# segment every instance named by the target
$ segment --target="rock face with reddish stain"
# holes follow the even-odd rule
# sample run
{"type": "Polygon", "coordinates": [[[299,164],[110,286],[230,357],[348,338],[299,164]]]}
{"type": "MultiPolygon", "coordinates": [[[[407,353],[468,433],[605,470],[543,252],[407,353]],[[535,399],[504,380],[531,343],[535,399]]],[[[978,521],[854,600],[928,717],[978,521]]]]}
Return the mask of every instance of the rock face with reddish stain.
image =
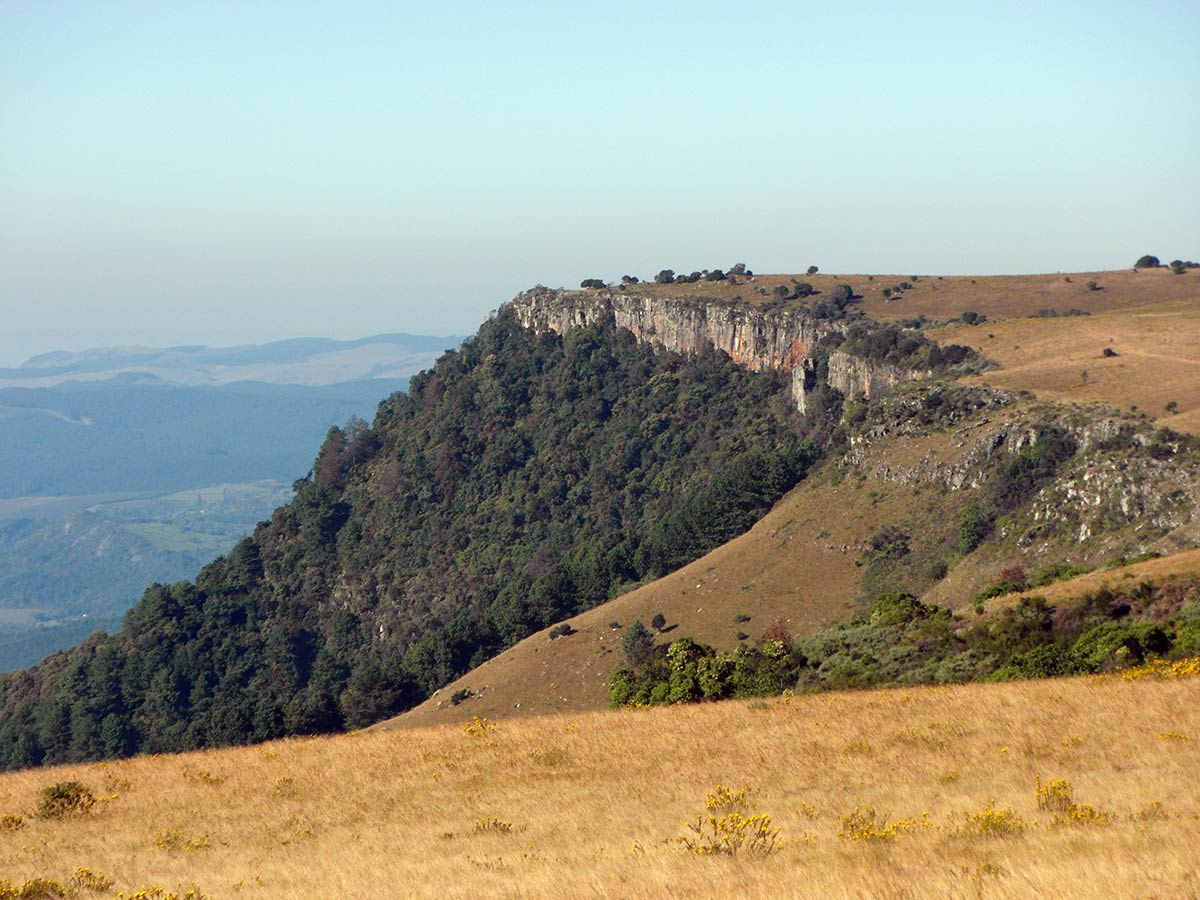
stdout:
{"type": "MultiPolygon", "coordinates": [[[[845,322],[812,318],[804,309],[760,310],[747,304],[702,297],[659,297],[628,289],[558,290],[540,287],[519,294],[508,305],[522,325],[540,331],[562,332],[568,328],[606,321],[631,331],[639,341],[656,343],[676,352],[696,353],[710,344],[728,354],[733,361],[753,371],[780,370],[792,373],[792,394],[799,409],[804,410],[807,393],[814,385],[814,368],[809,354],[823,336],[846,330],[845,322]]],[[[847,397],[876,398],[897,382],[920,375],[837,352],[831,355],[829,382],[847,397]]]]}

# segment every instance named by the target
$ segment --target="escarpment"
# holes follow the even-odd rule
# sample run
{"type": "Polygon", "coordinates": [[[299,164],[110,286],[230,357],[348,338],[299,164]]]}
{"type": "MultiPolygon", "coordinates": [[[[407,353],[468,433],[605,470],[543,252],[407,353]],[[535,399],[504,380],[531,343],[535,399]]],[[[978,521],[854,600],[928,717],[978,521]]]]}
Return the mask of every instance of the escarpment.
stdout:
{"type": "Polygon", "coordinates": [[[563,331],[572,327],[608,322],[632,332],[639,341],[657,344],[675,352],[694,353],[709,345],[726,353],[734,362],[752,371],[779,370],[792,373],[792,395],[798,408],[804,412],[808,395],[821,379],[848,398],[876,398],[901,381],[924,377],[930,373],[888,364],[835,350],[827,355],[828,366],[818,364],[818,348],[824,339],[848,332],[850,319],[818,318],[804,307],[760,308],[744,303],[701,296],[669,297],[624,287],[612,289],[567,290],[538,287],[523,292],[506,305],[521,324],[536,331],[563,331]]]}

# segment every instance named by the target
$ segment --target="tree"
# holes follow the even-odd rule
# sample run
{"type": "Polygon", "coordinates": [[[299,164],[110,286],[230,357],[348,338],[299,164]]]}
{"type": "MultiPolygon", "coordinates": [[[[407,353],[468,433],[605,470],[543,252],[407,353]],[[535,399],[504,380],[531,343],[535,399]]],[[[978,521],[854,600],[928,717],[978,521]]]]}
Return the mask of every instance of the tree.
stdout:
{"type": "Polygon", "coordinates": [[[666,625],[666,620],[665,616],[662,612],[658,612],[653,617],[651,623],[652,627],[658,632],[662,632],[666,625]]]}
{"type": "Polygon", "coordinates": [[[628,628],[622,638],[622,650],[629,664],[636,668],[642,666],[652,658],[654,651],[654,643],[651,634],[639,620],[635,620],[628,628]]]}
{"type": "Polygon", "coordinates": [[[655,282],[661,284],[669,284],[675,282],[675,274],[673,270],[665,269],[659,272],[655,277],[655,282]]]}
{"type": "Polygon", "coordinates": [[[1159,267],[1161,264],[1158,257],[1148,254],[1140,257],[1134,264],[1134,268],[1152,268],[1159,267]]]}
{"type": "Polygon", "coordinates": [[[807,274],[810,276],[817,274],[819,270],[818,266],[810,265],[807,270],[807,274]]]}
{"type": "Polygon", "coordinates": [[[837,303],[839,307],[844,307],[854,296],[854,292],[852,286],[847,284],[838,284],[833,287],[830,292],[830,296],[833,301],[837,303]]]}

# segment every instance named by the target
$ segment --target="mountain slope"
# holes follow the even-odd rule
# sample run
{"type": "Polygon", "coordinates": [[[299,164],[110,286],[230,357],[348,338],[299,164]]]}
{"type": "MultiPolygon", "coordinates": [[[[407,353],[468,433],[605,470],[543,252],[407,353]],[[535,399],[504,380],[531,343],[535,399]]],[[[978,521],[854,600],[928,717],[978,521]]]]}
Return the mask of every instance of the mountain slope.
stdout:
{"type": "Polygon", "coordinates": [[[594,326],[564,336],[536,335],[504,316],[483,325],[478,336],[381,405],[373,428],[331,429],[308,478],[298,483],[296,498],[224,558],[203,569],[195,584],[157,585],[128,613],[123,633],[94,639],[27,672],[0,679],[0,758],[10,766],[239,742],[367,723],[406,706],[518,638],[607,598],[621,583],[670,570],[743,531],[804,473],[816,453],[778,375],[747,373],[716,351],[690,356],[655,351],[614,329],[594,326]]]}
{"type": "MultiPolygon", "coordinates": [[[[669,626],[659,645],[687,636],[721,650],[732,650],[743,636],[757,638],[777,622],[795,637],[811,635],[866,611],[879,594],[903,589],[953,611],[971,611],[977,597],[1014,567],[1034,575],[1055,566],[1102,567],[1115,558],[1153,551],[1168,557],[1130,569],[1135,574],[1191,573],[1196,552],[1173,555],[1200,543],[1200,451],[1186,438],[1165,445],[1151,425],[1135,417],[1096,417],[977,387],[911,384],[855,414],[843,451],[832,454],[750,531],[675,573],[567,621],[576,633],[551,639],[552,630],[536,634],[458,680],[386,727],[601,708],[608,705],[607,677],[626,663],[620,646],[624,626],[662,612],[669,626]],[[1035,476],[1025,463],[1046,438],[1055,435],[1064,442],[1058,458],[1035,476]],[[969,549],[962,546],[965,523],[984,516],[989,530],[969,549]]],[[[1095,585],[1095,575],[1080,580],[1079,592],[1095,585]]]]}

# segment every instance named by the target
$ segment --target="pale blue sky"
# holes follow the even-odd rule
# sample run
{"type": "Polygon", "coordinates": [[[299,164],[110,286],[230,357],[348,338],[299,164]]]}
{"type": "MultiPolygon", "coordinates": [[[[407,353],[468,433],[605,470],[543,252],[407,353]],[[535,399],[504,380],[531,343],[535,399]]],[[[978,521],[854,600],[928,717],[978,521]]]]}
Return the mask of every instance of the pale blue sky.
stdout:
{"type": "Polygon", "coordinates": [[[0,0],[0,366],[42,349],[144,340],[234,343],[300,335],[354,337],[378,331],[469,332],[497,305],[532,283],[576,285],[580,279],[745,263],[759,271],[796,271],[814,263],[831,272],[978,273],[1081,270],[1126,267],[1141,253],[1200,258],[1200,5],[1194,2],[886,3],[572,3],[69,2],[0,0]]]}

